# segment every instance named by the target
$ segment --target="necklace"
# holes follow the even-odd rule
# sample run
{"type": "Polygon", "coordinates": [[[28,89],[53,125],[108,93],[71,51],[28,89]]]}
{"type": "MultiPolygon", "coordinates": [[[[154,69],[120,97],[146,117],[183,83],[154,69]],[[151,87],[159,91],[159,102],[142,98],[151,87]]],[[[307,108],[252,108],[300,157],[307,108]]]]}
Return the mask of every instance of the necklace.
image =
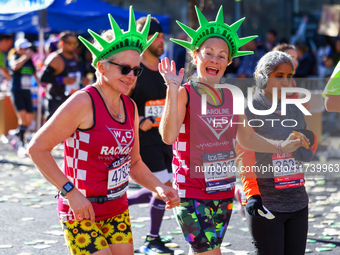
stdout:
{"type": "MultiPolygon", "coordinates": [[[[98,87],[100,91],[100,93],[103,97],[106,103],[111,109],[115,114],[116,112],[113,108],[111,104],[109,104],[109,103],[101,89],[99,85],[98,86],[98,87]]],[[[119,102],[119,113],[115,115],[117,115],[117,117],[122,124],[122,119],[121,108],[120,99],[119,102]]]]}

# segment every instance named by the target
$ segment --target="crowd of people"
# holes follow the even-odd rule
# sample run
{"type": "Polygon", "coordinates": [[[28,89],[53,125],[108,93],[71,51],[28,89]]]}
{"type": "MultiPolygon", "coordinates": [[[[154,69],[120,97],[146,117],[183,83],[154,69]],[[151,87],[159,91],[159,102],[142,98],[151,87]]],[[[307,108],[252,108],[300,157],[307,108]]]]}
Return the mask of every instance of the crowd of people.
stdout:
{"type": "MultiPolygon", "coordinates": [[[[158,20],[149,15],[136,20],[131,5],[128,31],[122,31],[110,14],[111,28],[100,35],[89,30],[93,43],[69,30],[50,37],[46,43],[43,62],[34,51],[34,45],[25,38],[14,39],[8,35],[0,36],[0,75],[3,80],[10,80],[13,103],[18,113],[18,126],[13,145],[24,149],[45,178],[59,190],[58,213],[63,229],[67,246],[72,254],[134,254],[129,212],[135,204],[150,203],[150,229],[139,251],[145,254],[174,254],[166,245],[159,233],[165,209],[173,208],[185,239],[189,245],[189,254],[221,254],[221,244],[227,230],[233,207],[237,174],[233,169],[258,169],[258,171],[241,171],[246,215],[256,254],[299,255],[305,253],[308,225],[308,195],[304,186],[303,162],[311,161],[318,145],[313,127],[308,127],[301,109],[293,104],[286,105],[285,114],[281,110],[281,91],[298,86],[293,79],[313,76],[337,78],[339,69],[340,38],[328,45],[324,42],[317,51],[310,48],[311,44],[299,39],[308,20],[304,18],[292,41],[278,41],[276,30],[269,30],[264,43],[257,35],[240,38],[237,32],[244,19],[240,19],[231,25],[224,23],[223,6],[219,9],[215,21],[208,21],[196,6],[196,12],[200,26],[195,30],[177,21],[184,32],[171,39],[176,45],[175,61],[164,56],[164,31],[158,20]],[[236,98],[232,88],[224,87],[230,77],[253,79],[252,106],[246,107],[244,115],[235,114],[236,98]],[[39,92],[45,99],[43,123],[27,146],[25,134],[33,119],[32,87],[34,82],[40,88],[39,92]],[[60,143],[64,144],[64,170],[59,168],[50,152],[60,143]],[[127,196],[129,178],[143,186],[137,193],[127,196]],[[184,75],[190,73],[185,62],[189,53],[195,71],[184,79],[184,75]],[[286,119],[295,120],[295,127],[280,125],[286,119]],[[255,120],[260,123],[254,126],[244,124],[255,120]],[[275,171],[261,171],[265,166],[275,171]],[[266,119],[277,119],[277,122],[266,122],[266,119]],[[269,113],[264,116],[260,111],[269,113]]],[[[327,109],[338,111],[336,101],[340,91],[331,78],[324,91],[327,109]]],[[[298,98],[299,93],[291,93],[287,97],[298,98]]]]}

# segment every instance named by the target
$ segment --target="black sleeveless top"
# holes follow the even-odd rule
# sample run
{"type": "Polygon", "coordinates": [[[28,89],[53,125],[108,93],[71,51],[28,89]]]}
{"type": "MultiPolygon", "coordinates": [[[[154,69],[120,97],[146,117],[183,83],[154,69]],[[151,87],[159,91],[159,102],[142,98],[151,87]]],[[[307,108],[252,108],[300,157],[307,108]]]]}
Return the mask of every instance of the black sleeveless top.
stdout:
{"type": "MultiPolygon", "coordinates": [[[[165,99],[167,87],[164,83],[164,79],[163,78],[158,71],[153,71],[149,69],[141,63],[140,66],[144,68],[143,72],[140,77],[138,77],[136,85],[130,97],[136,102],[139,116],[145,116],[149,115],[145,112],[146,107],[146,103],[151,100],[165,99]]],[[[140,145],[141,147],[149,145],[164,144],[160,135],[158,127],[154,127],[146,132],[139,130],[140,145]]]]}
{"type": "MultiPolygon", "coordinates": [[[[56,76],[67,77],[76,77],[76,75],[81,75],[80,72],[80,67],[78,62],[74,56],[72,59],[65,58],[61,53],[57,54],[63,59],[65,66],[63,71],[59,74],[56,76]]],[[[60,84],[56,82],[57,83],[52,83],[50,87],[48,92],[50,96],[55,97],[59,97],[63,98],[68,96],[68,95],[65,90],[65,84],[60,84]]]]}

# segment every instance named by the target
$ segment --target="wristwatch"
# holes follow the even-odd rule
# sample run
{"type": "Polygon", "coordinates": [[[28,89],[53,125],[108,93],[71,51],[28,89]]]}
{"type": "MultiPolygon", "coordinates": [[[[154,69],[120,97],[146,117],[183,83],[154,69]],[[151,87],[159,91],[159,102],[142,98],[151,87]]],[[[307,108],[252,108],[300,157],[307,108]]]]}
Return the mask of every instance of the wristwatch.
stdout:
{"type": "Polygon", "coordinates": [[[74,188],[74,184],[70,182],[67,182],[63,187],[61,191],[61,195],[64,196],[74,188]]]}

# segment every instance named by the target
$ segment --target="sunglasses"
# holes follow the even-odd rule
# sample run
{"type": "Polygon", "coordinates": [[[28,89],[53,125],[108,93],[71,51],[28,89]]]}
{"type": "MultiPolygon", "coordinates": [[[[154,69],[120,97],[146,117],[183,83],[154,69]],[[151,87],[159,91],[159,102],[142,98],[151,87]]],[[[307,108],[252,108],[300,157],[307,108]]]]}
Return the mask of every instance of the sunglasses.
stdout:
{"type": "Polygon", "coordinates": [[[132,69],[133,71],[134,76],[138,77],[139,76],[140,76],[143,70],[143,67],[137,67],[131,68],[130,66],[126,65],[122,65],[109,61],[107,62],[109,63],[120,67],[121,69],[120,71],[122,75],[128,75],[131,71],[132,69]]]}
{"type": "Polygon", "coordinates": [[[74,46],[78,46],[80,44],[77,42],[65,42],[72,47],[74,46]]]}

